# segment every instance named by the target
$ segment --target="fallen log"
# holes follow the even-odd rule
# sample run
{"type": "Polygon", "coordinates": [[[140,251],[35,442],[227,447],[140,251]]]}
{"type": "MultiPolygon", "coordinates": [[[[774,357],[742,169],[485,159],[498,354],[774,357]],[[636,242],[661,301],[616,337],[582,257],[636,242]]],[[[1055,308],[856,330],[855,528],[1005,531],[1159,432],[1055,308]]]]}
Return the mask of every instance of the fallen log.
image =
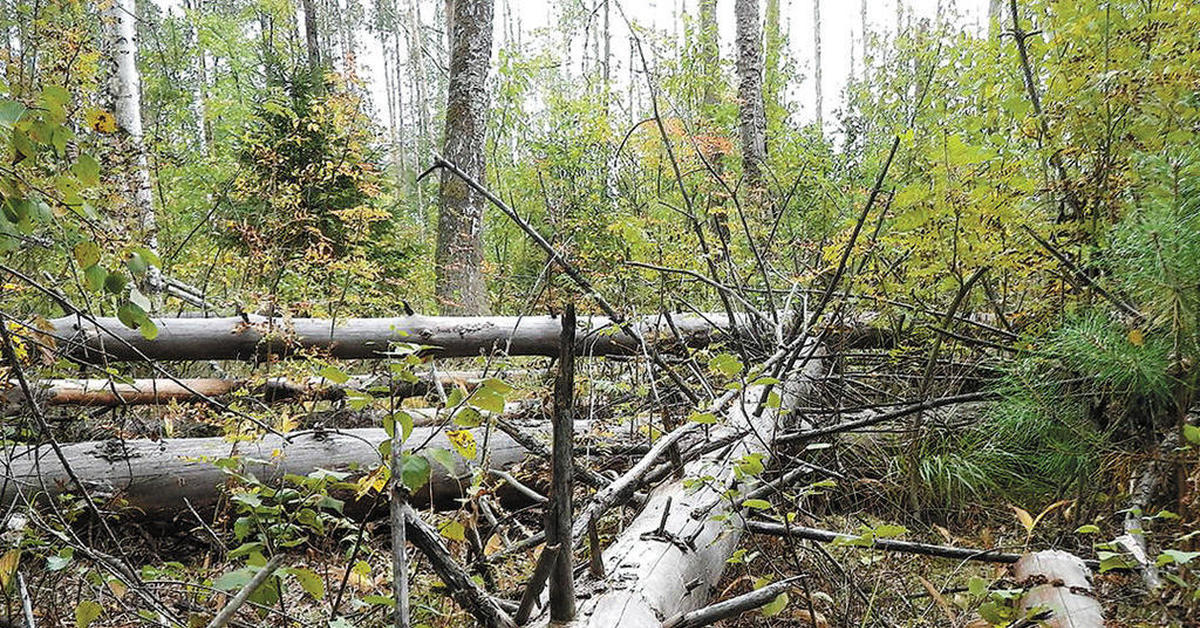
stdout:
{"type": "MultiPolygon", "coordinates": [[[[413,397],[426,395],[435,388],[431,373],[423,373],[416,382],[371,375],[353,376],[342,385],[321,377],[311,377],[300,383],[277,377],[261,382],[249,379],[219,378],[189,378],[174,380],[165,378],[139,379],[123,382],[110,379],[53,379],[34,382],[32,386],[42,406],[111,407],[199,402],[209,398],[220,398],[248,388],[251,395],[268,402],[274,402],[301,399],[334,401],[344,399],[350,391],[358,391],[377,396],[413,397]]],[[[7,414],[17,414],[27,409],[27,401],[18,386],[10,385],[0,389],[0,408],[7,414]]],[[[445,387],[460,385],[470,390],[478,386],[483,380],[480,372],[446,372],[438,371],[437,381],[445,387]]]]}
{"type": "Polygon", "coordinates": [[[1021,599],[1021,605],[1027,612],[1041,608],[1050,610],[1051,616],[1038,624],[1050,628],[1101,628],[1105,625],[1102,606],[1092,595],[1091,574],[1083,560],[1067,552],[1059,550],[1049,550],[1025,555],[1014,565],[1014,574],[1018,583],[1028,587],[1021,599]]]}
{"type": "MultiPolygon", "coordinates": [[[[685,465],[684,479],[675,479],[652,490],[643,509],[603,553],[606,574],[602,581],[595,583],[595,593],[581,602],[574,626],[638,628],[658,628],[664,619],[703,607],[714,592],[730,556],[735,552],[744,529],[743,513],[733,510],[726,491],[738,485],[736,467],[769,452],[783,409],[794,407],[798,398],[820,374],[821,359],[811,359],[801,373],[782,386],[780,408],[763,407],[756,415],[757,402],[764,392],[765,386],[749,386],[731,406],[726,419],[712,429],[711,438],[718,439],[726,433],[747,433],[722,451],[711,452],[685,465]],[[685,478],[709,478],[695,487],[685,483],[685,478]]],[[[576,519],[576,526],[582,534],[594,509],[587,509],[576,519]]],[[[664,435],[654,447],[661,453],[660,445],[669,438],[664,435]]]]}
{"type": "MultiPolygon", "coordinates": [[[[80,442],[60,446],[75,473],[84,480],[94,495],[120,500],[126,509],[146,515],[166,515],[180,511],[185,501],[198,508],[214,505],[220,494],[218,487],[226,482],[228,476],[213,462],[236,455],[241,456],[246,471],[264,482],[280,480],[285,474],[305,475],[317,469],[344,470],[354,467],[365,468],[382,460],[377,447],[388,437],[383,429],[366,428],[335,431],[314,431],[289,434],[286,438],[271,434],[254,441],[232,443],[220,437],[211,438],[80,442]]],[[[39,494],[52,496],[71,491],[66,471],[48,446],[6,450],[10,455],[0,459],[0,508],[6,507],[21,495],[32,500],[39,494]]],[[[415,504],[449,504],[462,495],[462,487],[470,482],[467,461],[457,456],[453,471],[434,463],[429,483],[411,496],[415,504]]],[[[492,431],[489,442],[487,462],[489,468],[506,469],[524,461],[528,452],[505,434],[492,431]]],[[[406,443],[412,447],[428,441],[427,447],[454,450],[442,429],[416,426],[406,443]]],[[[482,428],[475,436],[482,440],[482,428]]]]}
{"type": "MultiPolygon", "coordinates": [[[[989,549],[966,548],[889,539],[874,538],[869,545],[850,545],[857,548],[915,554],[964,561],[974,561],[1004,564],[1015,564],[1025,555],[989,549]]],[[[747,521],[746,530],[751,533],[803,539],[829,543],[840,540],[852,541],[858,538],[856,535],[836,532],[808,527],[757,521],[747,521]]],[[[1093,569],[1099,569],[1099,561],[1085,561],[1085,565],[1093,569]]]]}
{"type": "MultiPolygon", "coordinates": [[[[557,316],[436,317],[419,315],[388,318],[331,320],[306,318],[270,318],[250,314],[244,317],[208,318],[154,318],[159,334],[151,341],[113,318],[96,318],[95,323],[73,315],[50,320],[45,333],[56,340],[65,355],[86,361],[183,360],[246,360],[289,355],[302,350],[320,350],[338,359],[371,359],[385,357],[396,344],[413,344],[428,348],[427,353],[445,357],[467,357],[491,354],[557,356],[561,324],[557,316]]],[[[641,348],[635,338],[620,330],[608,317],[585,317],[575,343],[579,355],[641,355],[641,348]]],[[[703,347],[716,339],[728,325],[728,316],[713,314],[701,316],[676,316],[671,319],[687,347],[703,347]]],[[[640,318],[631,324],[643,338],[664,350],[681,348],[664,316],[659,315],[640,318]]]]}
{"type": "Polygon", "coordinates": [[[1147,590],[1152,593],[1162,586],[1162,579],[1155,560],[1151,555],[1144,530],[1145,515],[1155,495],[1171,467],[1170,461],[1164,455],[1178,447],[1178,434],[1172,431],[1161,443],[1157,451],[1151,453],[1131,479],[1130,494],[1123,522],[1123,534],[1114,539],[1113,543],[1127,552],[1136,564],[1147,590]]]}

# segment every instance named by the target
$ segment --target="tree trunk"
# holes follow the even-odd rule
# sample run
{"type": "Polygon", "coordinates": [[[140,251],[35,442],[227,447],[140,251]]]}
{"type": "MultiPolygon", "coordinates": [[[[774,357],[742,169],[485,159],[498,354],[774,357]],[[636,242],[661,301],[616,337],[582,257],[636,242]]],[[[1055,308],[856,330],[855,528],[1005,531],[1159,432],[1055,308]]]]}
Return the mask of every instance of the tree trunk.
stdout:
{"type": "Polygon", "coordinates": [[[304,16],[303,23],[309,69],[316,77],[321,63],[321,58],[318,38],[316,9],[313,0],[302,0],[301,5],[303,9],[304,16]]]}
{"type": "MultiPolygon", "coordinates": [[[[86,478],[94,496],[119,497],[128,508],[150,517],[186,512],[184,499],[197,509],[213,505],[219,497],[218,487],[229,479],[223,470],[210,461],[242,455],[246,471],[265,482],[277,482],[286,474],[304,475],[316,469],[344,470],[355,464],[364,469],[381,461],[378,446],[388,437],[383,429],[365,428],[333,431],[317,431],[289,434],[287,440],[271,434],[257,441],[232,443],[222,437],[186,439],[89,441],[60,446],[78,477],[86,478]]],[[[0,508],[5,508],[21,493],[32,499],[34,492],[55,495],[71,489],[67,474],[49,446],[25,449],[9,448],[0,462],[0,508]]],[[[454,473],[433,462],[431,482],[413,494],[413,503],[453,504],[471,480],[467,463],[458,457],[454,473]]],[[[526,450],[505,434],[494,431],[490,434],[486,465],[494,469],[507,469],[526,459],[526,450]]],[[[407,442],[410,446],[430,439],[428,447],[454,450],[443,428],[415,427],[407,442]]],[[[484,438],[481,427],[475,438],[484,438]]]]}
{"type": "MultiPolygon", "coordinates": [[[[31,383],[39,403],[45,406],[115,407],[143,405],[163,405],[173,401],[181,403],[200,402],[206,398],[218,398],[254,385],[251,380],[215,378],[191,378],[175,380],[161,379],[137,379],[127,382],[118,382],[108,379],[51,379],[31,383]]],[[[272,378],[257,386],[253,394],[268,402],[302,399],[330,401],[344,399],[349,391],[364,391],[376,396],[417,397],[426,395],[435,389],[432,376],[423,372],[415,382],[370,375],[352,377],[344,384],[337,384],[322,377],[312,377],[301,383],[294,383],[284,378],[272,378]]],[[[29,411],[22,391],[15,385],[0,388],[0,414],[11,415],[29,411]]],[[[471,391],[483,381],[480,372],[453,372],[437,371],[437,379],[440,384],[447,387],[461,385],[471,391]]]]}
{"type": "MultiPolygon", "coordinates": [[[[493,0],[454,0],[450,24],[452,28],[450,74],[445,127],[444,156],[475,180],[485,181],[485,146],[488,105],[487,81],[492,45],[493,0]]],[[[458,177],[444,170],[441,175],[440,208],[437,234],[436,269],[436,293],[443,314],[487,314],[489,309],[483,271],[483,218],[485,199],[458,177]]]]}
{"type": "MultiPolygon", "coordinates": [[[[115,69],[110,88],[114,104],[114,115],[132,159],[129,181],[129,191],[147,248],[154,254],[158,253],[157,224],[153,203],[153,192],[144,137],[141,107],[140,76],[137,65],[138,44],[136,4],[134,0],[115,0],[109,12],[113,20],[112,47],[115,69]]],[[[147,271],[146,286],[152,293],[161,289],[161,271],[152,265],[147,271]]]]}
{"type": "MultiPolygon", "coordinates": [[[[735,474],[735,466],[747,456],[768,455],[780,416],[779,409],[765,408],[755,417],[755,406],[763,392],[763,386],[750,386],[732,405],[725,420],[714,426],[710,438],[717,439],[739,433],[749,434],[729,447],[709,454],[685,466],[684,478],[712,478],[696,486],[688,487],[683,478],[674,480],[653,490],[642,510],[604,553],[604,564],[610,566],[604,580],[604,590],[582,602],[576,625],[630,628],[659,628],[663,619],[703,607],[716,590],[729,557],[736,550],[745,525],[741,513],[732,508],[727,489],[747,489],[735,474]]],[[[821,359],[811,359],[801,375],[781,386],[782,408],[792,408],[821,372],[821,359]]]]}
{"type": "MultiPolygon", "coordinates": [[[[432,348],[427,352],[443,357],[468,357],[499,352],[511,355],[557,356],[561,326],[558,318],[550,316],[434,317],[420,315],[372,319],[347,319],[334,324],[324,319],[278,319],[251,315],[246,317],[153,319],[159,331],[155,340],[146,340],[139,331],[129,329],[114,318],[97,318],[98,326],[74,316],[52,319],[49,333],[66,355],[88,361],[138,361],[144,357],[159,360],[248,360],[270,356],[286,356],[300,349],[321,349],[338,359],[377,359],[385,357],[393,344],[410,343],[432,348]]],[[[633,338],[617,329],[607,317],[588,316],[576,339],[579,356],[641,355],[641,348],[633,338]]],[[[719,338],[730,323],[725,315],[709,314],[702,317],[671,317],[688,347],[702,347],[719,338]]],[[[680,347],[664,316],[652,316],[633,321],[642,337],[664,351],[680,347]]]]}
{"type": "Polygon", "coordinates": [[[698,50],[704,80],[702,105],[706,108],[706,115],[711,116],[713,113],[711,109],[716,106],[718,99],[717,95],[720,73],[719,30],[716,16],[717,6],[717,0],[699,0],[699,17],[698,50]]]}
{"type": "Polygon", "coordinates": [[[816,121],[819,132],[823,133],[823,123],[822,58],[821,31],[822,26],[821,17],[821,0],[813,0],[814,20],[813,28],[814,38],[814,77],[816,106],[816,121]]]}
{"type": "Polygon", "coordinates": [[[739,81],[739,119],[743,158],[743,167],[748,187],[752,190],[761,190],[764,184],[763,173],[766,153],[765,136],[765,117],[763,95],[763,66],[762,41],[757,0],[736,0],[735,7],[736,18],[737,70],[739,81]]]}
{"type": "Polygon", "coordinates": [[[210,131],[206,119],[207,61],[207,54],[201,45],[198,24],[202,14],[203,7],[202,0],[190,0],[187,4],[191,14],[188,21],[190,33],[195,49],[195,81],[192,90],[192,98],[191,107],[196,125],[196,144],[201,155],[207,155],[210,131]]]}
{"type": "Polygon", "coordinates": [[[1018,584],[1029,587],[1021,599],[1021,607],[1028,610],[1040,607],[1050,609],[1051,615],[1040,624],[1052,628],[1101,628],[1105,626],[1102,607],[1094,597],[1090,571],[1082,560],[1072,554],[1059,550],[1049,550],[1026,555],[1019,560],[1013,569],[1018,584]]]}

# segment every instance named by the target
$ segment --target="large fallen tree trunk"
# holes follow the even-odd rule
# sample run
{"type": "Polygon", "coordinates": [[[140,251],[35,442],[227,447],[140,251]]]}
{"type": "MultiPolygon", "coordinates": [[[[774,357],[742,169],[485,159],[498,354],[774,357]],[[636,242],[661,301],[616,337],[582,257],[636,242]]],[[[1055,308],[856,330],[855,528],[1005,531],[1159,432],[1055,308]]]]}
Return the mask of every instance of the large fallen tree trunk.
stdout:
{"type": "Polygon", "coordinates": [[[1091,574],[1084,561],[1070,553],[1059,550],[1048,550],[1025,555],[1014,565],[1014,574],[1018,583],[1028,587],[1021,599],[1021,607],[1026,610],[1047,609],[1051,615],[1038,624],[1053,628],[1101,628],[1105,625],[1102,606],[1093,596],[1091,574]]]}
{"type": "MultiPolygon", "coordinates": [[[[630,628],[658,628],[665,619],[705,606],[714,592],[730,556],[736,550],[745,525],[741,512],[734,509],[726,491],[739,484],[736,468],[768,453],[781,419],[779,408],[763,407],[756,416],[756,409],[765,387],[751,385],[733,404],[726,419],[710,435],[715,440],[729,434],[747,434],[729,447],[708,454],[684,466],[684,475],[652,490],[642,510],[603,554],[606,575],[594,594],[582,602],[574,625],[630,628]],[[696,486],[689,486],[687,479],[706,478],[696,486]]],[[[811,359],[802,373],[782,386],[782,407],[789,409],[820,373],[821,359],[811,359]]]]}
{"type": "MultiPolygon", "coordinates": [[[[155,359],[166,360],[252,359],[316,349],[340,359],[383,358],[395,344],[408,343],[429,347],[430,353],[445,357],[467,357],[498,352],[510,355],[557,356],[561,322],[553,316],[436,317],[417,315],[389,318],[330,320],[306,318],[270,318],[253,316],[220,318],[154,318],[159,334],[151,341],[112,318],[96,318],[94,323],[75,315],[50,320],[47,331],[67,355],[86,361],[155,359]]],[[[643,337],[663,350],[678,348],[677,330],[685,345],[692,347],[706,346],[728,326],[728,317],[716,314],[700,316],[672,316],[674,331],[663,315],[642,318],[634,324],[643,337]]],[[[618,329],[607,317],[585,317],[576,339],[579,355],[641,355],[641,349],[632,337],[618,329]]]]}
{"type": "MultiPolygon", "coordinates": [[[[93,496],[116,498],[128,508],[146,515],[162,515],[182,511],[186,502],[199,509],[215,503],[228,477],[215,461],[240,455],[245,471],[264,481],[277,481],[287,474],[305,475],[317,469],[344,470],[353,467],[365,469],[381,460],[378,447],[387,437],[383,429],[365,428],[334,431],[315,431],[290,434],[286,439],[269,433],[259,440],[233,443],[221,438],[79,442],[60,446],[76,475],[87,483],[93,496]]],[[[49,446],[10,450],[11,456],[0,460],[0,509],[22,496],[31,500],[40,495],[55,495],[73,490],[66,472],[49,446]]],[[[434,463],[430,483],[413,494],[414,503],[451,503],[471,481],[467,461],[455,456],[456,468],[452,471],[434,463]]],[[[492,469],[507,469],[526,459],[527,451],[504,433],[494,429],[489,436],[487,463],[492,469]]],[[[431,427],[415,427],[406,444],[414,447],[427,442],[426,448],[453,449],[443,430],[431,427]]],[[[482,442],[482,428],[476,436],[482,442]]]]}
{"type": "MultiPolygon", "coordinates": [[[[158,405],[173,402],[187,403],[222,397],[241,390],[249,390],[251,395],[268,402],[302,399],[311,400],[340,400],[347,396],[348,391],[359,391],[376,396],[403,398],[426,395],[435,388],[431,373],[423,373],[414,381],[368,375],[354,376],[341,385],[322,377],[312,377],[298,383],[282,378],[270,378],[264,381],[232,378],[139,379],[123,382],[107,379],[51,379],[31,383],[41,405],[49,406],[116,407],[130,405],[158,405]]],[[[0,387],[0,409],[6,414],[15,414],[27,410],[27,401],[19,387],[12,383],[6,388],[0,387]]],[[[461,385],[469,390],[479,385],[482,380],[481,372],[446,372],[438,371],[437,382],[447,388],[461,385]]]]}

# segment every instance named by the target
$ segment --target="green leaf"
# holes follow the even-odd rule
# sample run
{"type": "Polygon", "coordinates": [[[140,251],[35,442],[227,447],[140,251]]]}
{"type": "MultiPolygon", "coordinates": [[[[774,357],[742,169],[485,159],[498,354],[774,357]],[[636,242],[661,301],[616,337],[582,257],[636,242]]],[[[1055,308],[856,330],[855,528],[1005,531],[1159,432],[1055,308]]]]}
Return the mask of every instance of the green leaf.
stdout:
{"type": "Polygon", "coordinates": [[[0,125],[11,127],[23,117],[27,110],[26,106],[19,102],[11,100],[0,100],[0,125]]]}
{"type": "Polygon", "coordinates": [[[453,419],[453,423],[458,426],[466,428],[472,428],[477,427],[483,423],[483,418],[479,411],[473,408],[463,408],[454,415],[453,419]]]}
{"type": "Polygon", "coordinates": [[[907,532],[907,529],[901,526],[889,524],[883,524],[872,529],[872,532],[876,538],[893,538],[902,535],[907,532]]]}
{"type": "Polygon", "coordinates": [[[1169,549],[1163,551],[1156,561],[1158,566],[1162,566],[1173,563],[1183,565],[1188,563],[1200,556],[1200,552],[1191,552],[1169,549]]]}
{"type": "Polygon", "coordinates": [[[153,340],[158,336],[159,331],[155,323],[148,317],[141,320],[138,326],[138,329],[141,335],[147,340],[153,340]]]}
{"type": "Polygon", "coordinates": [[[126,302],[119,307],[117,311],[117,317],[120,322],[130,329],[138,329],[143,321],[147,319],[146,312],[139,306],[131,302],[126,302]]]}
{"type": "Polygon", "coordinates": [[[454,455],[447,449],[438,447],[429,449],[429,457],[439,464],[452,474],[456,473],[457,469],[457,462],[454,455]]]}
{"type": "Polygon", "coordinates": [[[304,591],[317,600],[323,599],[325,592],[323,581],[316,573],[309,569],[296,567],[290,567],[284,571],[293,576],[304,591]]]}
{"type": "Polygon", "coordinates": [[[93,242],[83,242],[76,245],[73,249],[74,257],[80,268],[88,268],[96,264],[100,261],[101,251],[99,246],[93,242]]]}
{"type": "Polygon", "coordinates": [[[126,266],[135,277],[139,277],[145,274],[149,267],[148,262],[138,253],[132,252],[126,260],[126,266]]]}
{"type": "Polygon", "coordinates": [[[91,625],[94,621],[100,617],[103,611],[103,607],[97,602],[90,600],[83,600],[75,607],[75,616],[76,628],[86,628],[91,625]]]}
{"type": "Polygon", "coordinates": [[[501,395],[489,389],[480,387],[470,398],[470,404],[480,409],[494,413],[499,414],[503,413],[505,404],[505,398],[501,395]]]}
{"type": "Polygon", "coordinates": [[[401,480],[402,484],[410,491],[414,492],[421,488],[428,482],[431,471],[430,465],[428,461],[424,456],[404,454],[402,463],[401,480]]]}
{"type": "Polygon", "coordinates": [[[391,416],[401,427],[400,442],[406,441],[413,431],[414,425],[413,417],[409,413],[402,411],[397,411],[391,416]]]}
{"type": "Polygon", "coordinates": [[[744,366],[741,361],[731,354],[725,353],[717,355],[710,359],[708,364],[711,369],[728,377],[732,377],[740,373],[744,366]]]}
{"type": "Polygon", "coordinates": [[[84,269],[84,278],[86,287],[91,291],[95,292],[101,290],[105,285],[108,274],[105,269],[98,265],[92,265],[84,269]]]}
{"type": "Polygon", "coordinates": [[[761,608],[761,614],[765,617],[771,617],[777,615],[782,612],[789,602],[789,597],[787,592],[783,592],[778,595],[770,602],[761,608]]]}
{"type": "Polygon", "coordinates": [[[972,576],[968,582],[968,592],[973,596],[978,597],[982,596],[987,592],[988,586],[988,581],[983,578],[976,576],[972,576]]]}
{"type": "Polygon", "coordinates": [[[771,505],[768,501],[760,499],[748,499],[743,502],[743,505],[748,508],[757,509],[770,509],[771,505]]]}
{"type": "Polygon", "coordinates": [[[386,606],[390,608],[395,608],[395,601],[392,597],[376,595],[367,595],[362,598],[363,602],[370,605],[379,605],[386,606]]]}
{"type": "Polygon", "coordinates": [[[65,106],[70,100],[70,93],[64,87],[56,85],[51,85],[43,88],[41,100],[44,106],[56,120],[61,121],[65,118],[65,106]]]}
{"type": "Polygon", "coordinates": [[[319,371],[318,375],[336,384],[344,384],[349,381],[349,376],[339,369],[333,366],[327,366],[319,371]]]}
{"type": "Polygon", "coordinates": [[[71,166],[70,170],[79,180],[84,186],[97,186],[100,182],[100,166],[96,159],[85,153],[81,153],[78,158],[75,164],[71,166]]]}
{"type": "Polygon", "coordinates": [[[711,413],[706,413],[692,412],[688,418],[689,421],[701,424],[713,424],[717,423],[717,417],[711,413]]]}
{"type": "Polygon", "coordinates": [[[505,397],[513,392],[514,388],[510,385],[502,380],[495,378],[490,378],[483,381],[480,386],[481,389],[489,390],[503,397],[505,397]]]}
{"type": "Polygon", "coordinates": [[[1075,531],[1076,533],[1083,534],[1095,534],[1101,532],[1100,528],[1096,525],[1092,524],[1086,524],[1078,527],[1075,531]]]}
{"type": "Polygon", "coordinates": [[[104,286],[107,291],[115,295],[120,295],[123,291],[128,282],[124,275],[118,272],[114,272],[107,275],[104,282],[104,286]]]}
{"type": "Polygon", "coordinates": [[[61,570],[67,567],[73,561],[73,549],[68,547],[59,551],[57,555],[51,556],[47,558],[47,570],[52,572],[61,570]]]}
{"type": "Polygon", "coordinates": [[[244,567],[239,569],[223,574],[213,582],[212,587],[224,591],[231,591],[240,589],[250,582],[254,575],[255,571],[248,567],[244,567]]]}
{"type": "Polygon", "coordinates": [[[1200,445],[1200,427],[1186,423],[1183,427],[1183,435],[1188,442],[1194,445],[1200,445]]]}

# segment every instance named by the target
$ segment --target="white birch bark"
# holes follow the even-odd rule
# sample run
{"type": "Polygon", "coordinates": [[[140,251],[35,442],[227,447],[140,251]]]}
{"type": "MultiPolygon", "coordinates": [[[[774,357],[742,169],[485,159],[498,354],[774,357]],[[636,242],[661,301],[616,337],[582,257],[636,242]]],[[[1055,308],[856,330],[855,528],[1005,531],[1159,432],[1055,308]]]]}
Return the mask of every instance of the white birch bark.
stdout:
{"type": "MultiPolygon", "coordinates": [[[[133,155],[132,170],[129,180],[131,195],[148,249],[157,255],[158,249],[156,216],[153,205],[153,194],[144,139],[143,123],[141,111],[140,77],[137,65],[136,5],[134,0],[115,0],[109,12],[112,22],[112,52],[115,68],[110,85],[116,123],[133,155]]],[[[147,272],[146,287],[152,292],[159,292],[162,284],[159,268],[150,267],[147,272]]]]}

